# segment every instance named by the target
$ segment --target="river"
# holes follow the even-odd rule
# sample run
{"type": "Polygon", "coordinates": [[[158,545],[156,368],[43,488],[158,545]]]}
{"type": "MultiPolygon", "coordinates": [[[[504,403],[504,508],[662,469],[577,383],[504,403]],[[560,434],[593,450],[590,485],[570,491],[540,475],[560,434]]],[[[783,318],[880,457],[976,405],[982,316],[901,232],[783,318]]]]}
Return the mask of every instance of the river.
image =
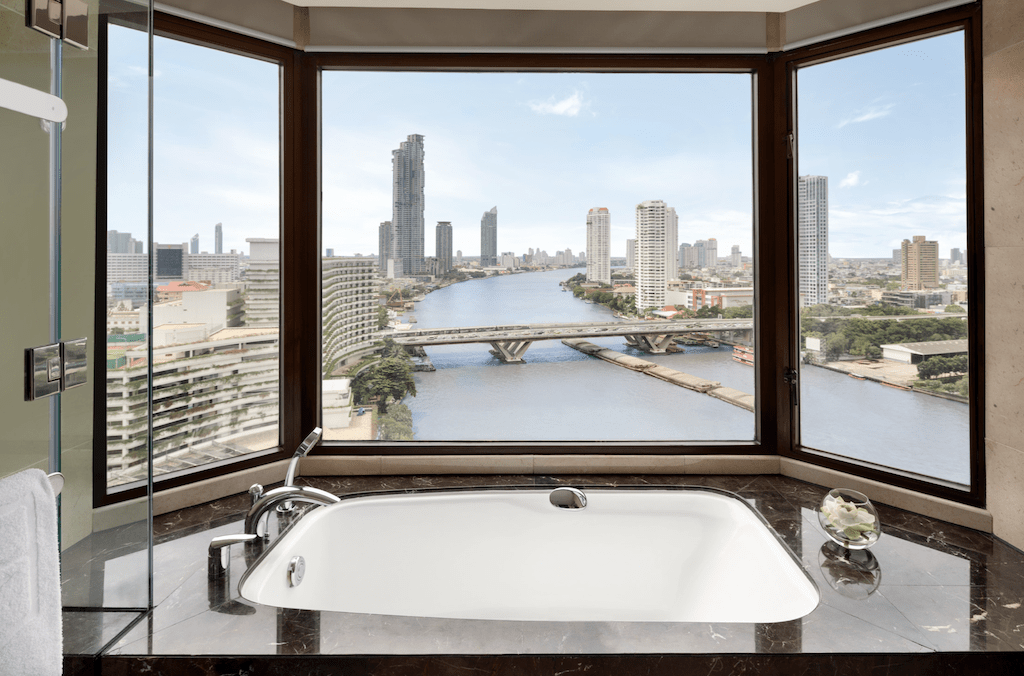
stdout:
{"type": "MultiPolygon", "coordinates": [[[[525,364],[504,364],[491,355],[487,343],[426,348],[437,371],[416,374],[417,396],[405,399],[412,412],[415,439],[429,441],[608,441],[629,443],[651,441],[751,441],[754,437],[754,414],[730,404],[585,355],[554,340],[535,342],[525,354],[525,364]]],[[[969,425],[967,405],[913,392],[902,391],[816,367],[803,367],[801,378],[803,443],[833,453],[963,484],[969,481],[969,425]]],[[[580,301],[557,284],[580,270],[574,269],[498,276],[465,281],[431,293],[415,306],[416,328],[496,325],[510,323],[616,321],[608,308],[580,301]]],[[[754,393],[754,369],[732,361],[730,348],[687,347],[683,354],[648,355],[626,347],[621,337],[588,339],[595,343],[744,391],[754,393]]]]}

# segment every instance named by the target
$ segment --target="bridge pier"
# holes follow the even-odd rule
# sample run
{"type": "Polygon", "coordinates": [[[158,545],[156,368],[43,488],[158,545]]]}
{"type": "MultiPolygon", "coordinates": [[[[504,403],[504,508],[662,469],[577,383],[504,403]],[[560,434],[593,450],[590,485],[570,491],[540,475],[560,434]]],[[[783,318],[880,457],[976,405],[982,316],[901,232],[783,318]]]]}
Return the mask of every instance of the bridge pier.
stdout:
{"type": "Polygon", "coordinates": [[[491,353],[505,363],[519,363],[523,362],[523,356],[533,341],[525,340],[505,340],[503,341],[489,341],[491,346],[494,348],[491,353]]]}
{"type": "Polygon", "coordinates": [[[667,348],[671,345],[674,335],[670,334],[664,335],[654,335],[630,334],[624,336],[628,345],[635,348],[651,354],[663,354],[667,352],[667,348]]]}

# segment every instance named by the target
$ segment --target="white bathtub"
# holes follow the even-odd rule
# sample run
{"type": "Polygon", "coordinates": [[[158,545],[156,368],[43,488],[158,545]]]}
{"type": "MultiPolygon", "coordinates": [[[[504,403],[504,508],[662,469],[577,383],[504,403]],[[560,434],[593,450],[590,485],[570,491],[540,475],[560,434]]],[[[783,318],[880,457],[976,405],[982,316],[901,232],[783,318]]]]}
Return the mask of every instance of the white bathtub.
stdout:
{"type": "Polygon", "coordinates": [[[779,622],[803,617],[818,605],[819,591],[798,562],[756,511],[736,495],[711,489],[585,489],[588,505],[583,509],[559,509],[549,502],[550,489],[488,489],[361,496],[310,511],[281,536],[243,576],[239,589],[242,598],[262,604],[299,609],[421,617],[490,620],[652,622],[779,622]],[[301,584],[289,585],[288,564],[296,556],[304,557],[305,571],[301,584]]]}

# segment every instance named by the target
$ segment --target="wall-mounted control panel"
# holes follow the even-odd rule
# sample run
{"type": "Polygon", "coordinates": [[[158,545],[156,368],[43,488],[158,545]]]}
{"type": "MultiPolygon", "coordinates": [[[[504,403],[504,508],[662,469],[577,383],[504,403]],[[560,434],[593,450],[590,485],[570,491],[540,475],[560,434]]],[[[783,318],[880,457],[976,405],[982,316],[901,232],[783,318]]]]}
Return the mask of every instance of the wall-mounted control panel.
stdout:
{"type": "Polygon", "coordinates": [[[25,400],[29,401],[53,395],[71,388],[85,384],[87,380],[87,352],[88,342],[86,338],[82,338],[33,348],[25,349],[26,376],[25,381],[25,400]]]}

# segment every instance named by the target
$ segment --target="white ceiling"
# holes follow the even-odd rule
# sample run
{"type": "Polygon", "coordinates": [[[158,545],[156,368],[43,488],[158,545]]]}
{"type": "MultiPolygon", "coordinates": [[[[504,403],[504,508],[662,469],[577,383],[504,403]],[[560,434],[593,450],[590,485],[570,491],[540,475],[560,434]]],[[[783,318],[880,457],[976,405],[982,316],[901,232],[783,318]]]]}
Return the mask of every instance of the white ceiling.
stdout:
{"type": "Polygon", "coordinates": [[[813,3],[818,0],[284,0],[292,4],[307,7],[415,8],[510,10],[569,10],[592,11],[702,11],[725,12],[786,12],[813,3]]]}

